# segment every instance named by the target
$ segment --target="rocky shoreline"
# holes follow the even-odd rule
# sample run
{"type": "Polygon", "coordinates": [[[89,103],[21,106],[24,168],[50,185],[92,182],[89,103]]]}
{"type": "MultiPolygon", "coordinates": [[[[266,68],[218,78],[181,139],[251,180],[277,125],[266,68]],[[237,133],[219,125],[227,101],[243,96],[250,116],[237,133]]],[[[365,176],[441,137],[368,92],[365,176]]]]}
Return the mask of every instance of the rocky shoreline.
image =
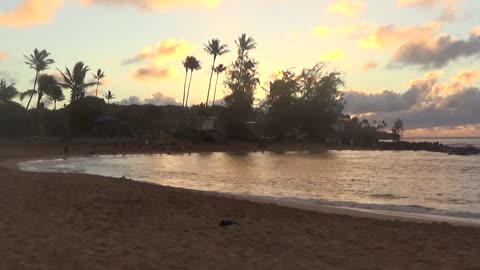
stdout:
{"type": "Polygon", "coordinates": [[[450,155],[460,155],[464,156],[475,155],[480,155],[480,148],[478,148],[471,146],[454,147],[446,145],[437,142],[431,143],[433,142],[408,142],[403,141],[399,142],[385,142],[380,144],[380,148],[383,150],[400,150],[423,151],[438,152],[442,153],[446,153],[450,155]]]}

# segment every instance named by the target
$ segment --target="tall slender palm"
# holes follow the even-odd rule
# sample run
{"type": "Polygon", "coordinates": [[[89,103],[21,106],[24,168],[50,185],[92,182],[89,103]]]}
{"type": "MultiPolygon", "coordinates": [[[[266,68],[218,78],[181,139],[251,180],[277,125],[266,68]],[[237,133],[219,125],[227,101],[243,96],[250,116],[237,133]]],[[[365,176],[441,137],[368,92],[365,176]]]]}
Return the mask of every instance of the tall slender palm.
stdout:
{"type": "Polygon", "coordinates": [[[18,95],[18,92],[14,84],[7,84],[7,82],[3,79],[1,79],[0,82],[0,104],[5,104],[9,102],[18,95]]]}
{"type": "Polygon", "coordinates": [[[189,68],[191,72],[190,77],[190,79],[187,92],[185,103],[185,106],[188,106],[188,102],[190,91],[191,84],[193,75],[193,71],[195,70],[199,70],[201,69],[201,65],[200,61],[196,58],[192,56],[191,61],[191,63],[189,63],[189,68]]]}
{"type": "Polygon", "coordinates": [[[235,41],[236,46],[237,45],[239,57],[242,59],[244,58],[246,52],[250,51],[248,50],[256,49],[257,42],[256,44],[255,40],[251,37],[247,37],[247,35],[245,34],[243,34],[237,38],[239,39],[235,41]]]}
{"type": "Polygon", "coordinates": [[[86,75],[89,70],[88,66],[87,66],[82,62],[77,62],[74,67],[72,73],[67,67],[65,73],[59,70],[58,70],[61,74],[65,83],[59,83],[61,87],[71,90],[71,102],[78,100],[84,97],[86,88],[96,85],[96,82],[86,83],[85,81],[86,75]]]}
{"type": "Polygon", "coordinates": [[[220,40],[218,39],[213,39],[210,41],[208,41],[208,43],[204,45],[204,50],[209,54],[213,56],[213,62],[211,67],[211,71],[208,90],[207,95],[205,106],[208,107],[209,97],[211,86],[213,74],[215,67],[215,62],[217,57],[227,53],[229,52],[228,46],[225,44],[221,44],[220,40]]]}
{"type": "Polygon", "coordinates": [[[104,71],[103,71],[100,69],[98,69],[96,74],[94,74],[94,78],[97,80],[96,87],[97,85],[96,90],[96,95],[94,96],[98,97],[98,90],[100,83],[101,85],[100,81],[104,78],[105,78],[105,76],[104,71]]]}
{"type": "Polygon", "coordinates": [[[25,93],[28,95],[30,95],[30,97],[26,107],[27,111],[29,107],[34,94],[36,93],[36,85],[38,80],[38,76],[40,72],[45,70],[48,69],[49,65],[53,64],[55,60],[48,58],[51,55],[45,50],[39,51],[38,49],[34,49],[33,53],[29,56],[25,56],[26,60],[28,60],[24,63],[27,64],[30,68],[35,70],[36,72],[33,89],[30,90],[25,93]]]}
{"type": "Polygon", "coordinates": [[[104,94],[104,96],[107,100],[108,105],[111,99],[112,100],[116,98],[111,91],[108,91],[108,92],[104,94]]]}
{"type": "Polygon", "coordinates": [[[37,93],[38,97],[37,102],[37,110],[40,106],[40,104],[42,97],[43,99],[43,95],[48,93],[52,91],[51,89],[55,87],[58,87],[58,84],[56,80],[53,76],[44,74],[39,76],[38,81],[38,88],[37,93]]]}
{"type": "Polygon", "coordinates": [[[189,71],[193,61],[192,60],[193,56],[187,56],[185,60],[182,61],[182,63],[185,69],[185,74],[184,87],[182,103],[182,106],[185,107],[186,89],[187,83],[188,71],[189,71]]]}
{"type": "Polygon", "coordinates": [[[216,95],[218,82],[219,76],[220,74],[224,72],[227,68],[225,65],[221,64],[215,68],[216,76],[216,81],[215,86],[213,99],[212,104],[213,107],[215,103],[215,101],[216,95]]]}

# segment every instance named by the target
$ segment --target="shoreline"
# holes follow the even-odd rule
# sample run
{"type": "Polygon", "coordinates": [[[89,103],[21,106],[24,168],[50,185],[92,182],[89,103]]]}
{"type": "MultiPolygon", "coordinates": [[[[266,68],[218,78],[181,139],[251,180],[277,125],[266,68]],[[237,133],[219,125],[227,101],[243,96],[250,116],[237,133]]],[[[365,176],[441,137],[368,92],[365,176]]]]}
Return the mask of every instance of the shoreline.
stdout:
{"type": "Polygon", "coordinates": [[[34,173],[5,168],[1,166],[18,160],[52,156],[62,147],[40,149],[25,146],[0,152],[0,252],[2,256],[1,268],[12,269],[228,269],[471,269],[480,266],[480,228],[470,226],[456,226],[443,222],[411,222],[350,215],[349,209],[325,208],[319,212],[303,207],[292,208],[271,201],[253,202],[239,197],[217,196],[211,193],[175,188],[117,178],[88,175],[52,173],[34,173]],[[241,224],[228,227],[219,227],[219,222],[225,218],[241,224]]]}
{"type": "MultiPolygon", "coordinates": [[[[334,214],[347,215],[352,217],[369,218],[384,220],[409,222],[432,223],[447,223],[458,226],[465,226],[480,227],[480,219],[441,215],[435,215],[420,213],[385,210],[349,207],[315,204],[310,204],[283,198],[266,197],[262,196],[237,194],[231,193],[224,193],[213,191],[205,191],[186,188],[168,186],[152,183],[161,187],[166,187],[202,193],[214,196],[234,199],[245,200],[256,203],[270,204],[302,210],[311,211],[328,214],[334,214]]],[[[23,171],[18,167],[20,163],[31,161],[44,160],[63,159],[64,157],[59,155],[55,156],[40,156],[32,159],[28,159],[4,161],[0,160],[0,167],[23,171]]],[[[96,155],[82,155],[70,156],[67,158],[88,158],[118,156],[120,154],[104,154],[96,155]]],[[[168,155],[164,152],[156,153],[130,153],[124,156],[162,155],[168,155]]],[[[140,180],[126,179],[141,183],[151,183],[140,180]]],[[[92,174],[81,174],[87,176],[91,175],[103,177],[109,177],[92,174]]],[[[327,151],[342,151],[340,150],[324,150],[327,151]]],[[[226,151],[221,151],[216,153],[223,153],[226,151]]],[[[174,153],[182,155],[186,153],[174,153]]],[[[113,177],[119,180],[123,178],[113,177]]],[[[55,174],[60,172],[51,172],[55,174]]],[[[64,175],[69,173],[60,173],[64,175]]],[[[272,151],[264,151],[269,152],[275,153],[272,151]]],[[[201,152],[192,152],[195,153],[203,153],[201,152]]]]}

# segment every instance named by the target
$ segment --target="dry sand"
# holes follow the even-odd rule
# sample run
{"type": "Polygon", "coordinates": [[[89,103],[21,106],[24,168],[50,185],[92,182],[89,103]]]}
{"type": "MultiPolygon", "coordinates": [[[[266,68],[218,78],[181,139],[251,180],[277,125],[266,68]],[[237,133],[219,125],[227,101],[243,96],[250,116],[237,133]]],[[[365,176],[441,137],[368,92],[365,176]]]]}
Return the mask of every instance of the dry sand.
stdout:
{"type": "MultiPolygon", "coordinates": [[[[322,213],[209,195],[203,193],[177,189],[113,178],[69,174],[31,173],[0,167],[0,269],[366,269],[480,269],[480,228],[457,226],[440,223],[431,224],[383,220],[322,213]],[[239,226],[220,228],[219,223],[224,217],[240,222],[239,226]]],[[[6,147],[0,146],[0,161],[8,165],[13,160],[56,154],[61,146],[46,148],[12,146],[6,147]]]]}

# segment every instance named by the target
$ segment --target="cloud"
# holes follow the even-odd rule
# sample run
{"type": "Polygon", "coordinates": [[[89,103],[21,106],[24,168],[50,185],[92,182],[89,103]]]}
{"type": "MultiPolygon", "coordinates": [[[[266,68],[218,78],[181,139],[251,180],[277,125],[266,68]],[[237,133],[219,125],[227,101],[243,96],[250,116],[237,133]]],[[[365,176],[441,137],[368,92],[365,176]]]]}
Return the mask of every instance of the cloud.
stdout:
{"type": "MultiPolygon", "coordinates": [[[[370,33],[360,38],[358,45],[363,48],[378,49],[383,49],[387,48],[412,40],[417,40],[432,36],[439,30],[441,24],[436,22],[425,25],[409,27],[407,26],[384,25],[380,25],[373,27],[370,33]]],[[[361,28],[357,28],[356,31],[365,31],[365,27],[361,28]]]]}
{"type": "Polygon", "coordinates": [[[18,7],[6,13],[0,15],[0,25],[3,25],[17,27],[26,27],[34,25],[45,24],[51,23],[56,13],[61,6],[65,0],[24,0],[18,7]]]}
{"type": "Polygon", "coordinates": [[[398,0],[398,5],[402,7],[420,7],[425,8],[432,7],[438,5],[450,5],[456,2],[462,1],[464,0],[398,0]]]}
{"type": "Polygon", "coordinates": [[[376,69],[378,65],[375,61],[368,61],[362,65],[362,70],[366,71],[367,70],[376,69]]]}
{"type": "Polygon", "coordinates": [[[178,68],[170,66],[160,66],[155,64],[147,66],[141,67],[135,70],[131,75],[132,78],[139,80],[159,80],[170,79],[178,77],[180,73],[179,72],[178,68]]]}
{"type": "Polygon", "coordinates": [[[480,125],[461,125],[459,126],[447,126],[443,127],[423,128],[410,129],[405,132],[405,136],[412,137],[431,137],[434,133],[436,137],[461,137],[459,136],[466,137],[480,137],[480,125]]]}
{"type": "Polygon", "coordinates": [[[114,102],[121,105],[139,105],[144,103],[142,102],[138,96],[132,96],[125,98],[118,102],[114,102]]]}
{"type": "Polygon", "coordinates": [[[136,105],[149,104],[158,106],[169,105],[178,105],[182,104],[175,99],[175,98],[167,96],[160,92],[155,92],[149,97],[142,100],[137,96],[132,96],[125,98],[118,102],[117,103],[117,104],[124,105],[136,105]]]}
{"type": "Polygon", "coordinates": [[[465,40],[458,39],[449,35],[443,34],[437,37],[429,39],[411,40],[402,45],[394,54],[390,64],[391,66],[404,65],[418,65],[424,68],[438,68],[443,67],[461,57],[468,57],[478,55],[480,55],[480,35],[478,26],[472,30],[469,38],[465,40]]]}
{"type": "Polygon", "coordinates": [[[195,50],[195,46],[183,39],[168,38],[166,40],[158,42],[153,46],[147,46],[142,49],[137,55],[123,62],[125,64],[129,64],[141,62],[147,60],[154,60],[158,63],[163,63],[170,60],[175,60],[182,59],[193,52],[195,50]]]}
{"type": "Polygon", "coordinates": [[[0,51],[0,62],[4,62],[4,61],[8,60],[9,56],[7,53],[0,51]]]}
{"type": "Polygon", "coordinates": [[[312,30],[312,34],[317,37],[319,37],[323,39],[328,38],[331,32],[331,29],[328,27],[322,26],[318,26],[312,30]]]}
{"type": "MultiPolygon", "coordinates": [[[[55,15],[66,0],[23,0],[17,8],[0,15],[0,25],[3,25],[17,27],[27,27],[35,25],[50,24],[53,20],[55,15]]],[[[99,4],[112,6],[121,5],[127,5],[135,7],[142,10],[147,10],[162,11],[175,9],[194,8],[214,8],[220,4],[221,0],[71,0],[74,1],[78,1],[84,5],[99,4]]]]}
{"type": "Polygon", "coordinates": [[[334,49],[330,51],[321,55],[320,60],[325,61],[332,61],[332,62],[336,61],[340,61],[346,58],[346,55],[344,51],[340,49],[334,49]]]}
{"type": "Polygon", "coordinates": [[[158,105],[156,106],[169,105],[180,105],[180,104],[175,98],[166,96],[160,92],[154,92],[150,97],[146,98],[144,102],[147,104],[158,105]]]}
{"type": "Polygon", "coordinates": [[[414,129],[440,127],[474,125],[480,124],[480,89],[474,86],[474,82],[480,78],[480,69],[462,69],[447,82],[440,82],[439,80],[441,73],[437,71],[428,72],[421,78],[413,80],[408,83],[408,90],[403,93],[399,93],[388,90],[375,93],[370,93],[363,91],[347,91],[345,95],[346,104],[345,111],[358,117],[373,120],[385,120],[392,122],[398,118],[403,119],[408,128],[414,129]]]}
{"type": "Polygon", "coordinates": [[[135,7],[142,10],[152,10],[161,11],[182,8],[214,8],[220,4],[221,0],[80,0],[84,4],[100,4],[112,6],[117,5],[127,5],[135,7]]]}
{"type": "Polygon", "coordinates": [[[367,6],[364,0],[337,0],[337,1],[330,3],[327,8],[327,13],[344,16],[355,16],[363,12],[367,6]]]}

